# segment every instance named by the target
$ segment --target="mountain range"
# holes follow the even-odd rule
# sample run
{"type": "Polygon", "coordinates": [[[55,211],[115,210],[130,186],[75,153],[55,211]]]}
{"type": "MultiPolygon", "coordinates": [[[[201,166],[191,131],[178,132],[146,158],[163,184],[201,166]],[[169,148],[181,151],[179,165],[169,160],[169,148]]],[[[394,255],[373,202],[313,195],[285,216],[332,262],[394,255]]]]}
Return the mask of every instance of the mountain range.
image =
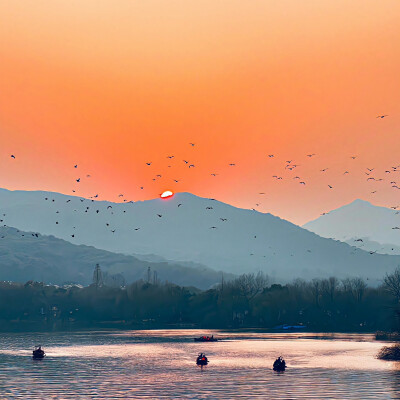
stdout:
{"type": "Polygon", "coordinates": [[[370,282],[378,282],[385,274],[400,265],[400,257],[367,252],[336,240],[323,238],[312,232],[270,214],[239,208],[211,199],[203,198],[187,193],[179,193],[168,199],[157,199],[145,201],[116,203],[87,199],[50,192],[34,191],[12,191],[0,189],[0,213],[3,224],[22,230],[51,236],[68,241],[76,245],[84,245],[128,256],[139,255],[144,261],[151,254],[177,264],[194,265],[200,264],[212,269],[237,274],[248,272],[264,271],[277,281],[287,281],[298,277],[307,279],[332,276],[344,277],[359,276],[368,278],[370,282]]]}
{"type": "Polygon", "coordinates": [[[400,213],[395,205],[393,209],[374,205],[369,202],[358,199],[351,203],[334,210],[318,218],[303,225],[303,227],[323,237],[340,240],[370,251],[376,251],[383,254],[400,254],[400,213]]]}
{"type": "MultiPolygon", "coordinates": [[[[92,283],[94,265],[100,264],[103,274],[103,281],[109,285],[120,285],[124,283],[131,283],[139,279],[162,282],[168,281],[183,286],[195,286],[201,289],[207,289],[217,283],[221,282],[222,273],[200,266],[189,267],[163,261],[152,262],[141,260],[133,256],[114,253],[88,246],[73,244],[61,239],[36,233],[22,231],[15,228],[0,227],[0,280],[7,281],[24,282],[31,280],[62,285],[68,283],[87,285],[92,283]]],[[[225,274],[225,279],[229,280],[232,276],[225,274]]]]}

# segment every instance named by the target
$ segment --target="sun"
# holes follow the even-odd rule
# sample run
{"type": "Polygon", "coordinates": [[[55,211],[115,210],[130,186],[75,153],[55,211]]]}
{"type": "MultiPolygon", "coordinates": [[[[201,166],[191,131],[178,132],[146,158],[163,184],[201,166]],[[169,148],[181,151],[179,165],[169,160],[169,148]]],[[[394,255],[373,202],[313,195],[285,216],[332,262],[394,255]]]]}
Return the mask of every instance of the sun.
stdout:
{"type": "Polygon", "coordinates": [[[168,191],[165,191],[159,196],[164,199],[167,198],[171,197],[175,194],[171,191],[167,190],[168,191]]]}

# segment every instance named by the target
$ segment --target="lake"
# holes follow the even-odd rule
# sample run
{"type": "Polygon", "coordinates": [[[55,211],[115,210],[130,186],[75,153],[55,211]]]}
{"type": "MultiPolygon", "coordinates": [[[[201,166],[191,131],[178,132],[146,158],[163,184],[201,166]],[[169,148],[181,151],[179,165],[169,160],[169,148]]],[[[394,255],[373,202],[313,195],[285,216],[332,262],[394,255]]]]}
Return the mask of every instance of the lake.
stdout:
{"type": "Polygon", "coordinates": [[[380,361],[374,358],[384,343],[374,341],[373,335],[292,333],[283,334],[186,330],[130,331],[85,332],[36,334],[28,333],[1,334],[0,365],[0,399],[147,399],[324,399],[400,399],[400,363],[380,361]],[[281,354],[289,366],[283,374],[272,371],[272,363],[281,354]],[[42,360],[31,360],[32,349],[35,344],[42,344],[48,356],[42,360]],[[216,343],[194,343],[193,338],[203,334],[209,334],[224,339],[216,343]],[[211,362],[202,370],[194,364],[198,352],[205,352],[211,362]]]}

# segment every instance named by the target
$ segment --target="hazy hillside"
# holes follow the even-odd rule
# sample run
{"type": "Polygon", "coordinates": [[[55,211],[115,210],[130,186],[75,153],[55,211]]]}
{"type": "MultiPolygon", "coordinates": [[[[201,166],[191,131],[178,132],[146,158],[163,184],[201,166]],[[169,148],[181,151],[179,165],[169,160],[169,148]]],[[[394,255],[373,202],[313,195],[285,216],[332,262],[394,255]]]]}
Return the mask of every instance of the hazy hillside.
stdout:
{"type": "MultiPolygon", "coordinates": [[[[330,212],[326,215],[320,217],[313,221],[306,223],[303,227],[324,237],[333,238],[344,241],[352,242],[356,239],[362,239],[364,243],[364,248],[373,251],[380,250],[380,252],[390,254],[396,254],[395,246],[400,246],[400,229],[392,229],[395,228],[400,228],[400,212],[394,209],[376,206],[366,201],[360,200],[356,200],[351,203],[330,212]]],[[[356,242],[357,246],[362,244],[362,242],[356,242]]]]}
{"type": "Polygon", "coordinates": [[[186,193],[178,194],[167,200],[158,199],[133,203],[113,203],[83,199],[76,197],[44,192],[9,191],[2,189],[0,193],[0,212],[5,214],[3,223],[22,229],[59,237],[77,244],[90,245],[110,251],[128,254],[155,254],[170,260],[199,263],[215,269],[238,273],[261,270],[279,280],[289,280],[295,277],[311,278],[331,276],[366,276],[371,281],[381,278],[384,273],[393,269],[400,264],[400,257],[374,254],[355,249],[344,243],[322,238],[309,231],[272,215],[238,208],[213,200],[202,198],[186,193]]]}
{"type": "MultiPolygon", "coordinates": [[[[149,266],[151,270],[151,279],[153,280],[155,270],[159,281],[167,281],[186,286],[195,286],[205,289],[221,281],[221,273],[205,268],[190,268],[163,262],[148,262],[139,260],[134,257],[110,252],[83,245],[75,245],[63,240],[50,236],[37,235],[30,232],[25,232],[12,228],[1,227],[0,232],[0,280],[6,280],[20,282],[31,280],[43,281],[49,283],[62,284],[68,282],[80,283],[85,285],[91,283],[95,264],[99,263],[104,271],[111,277],[115,277],[118,284],[121,274],[128,283],[141,279],[147,279],[149,266]]],[[[112,279],[108,281],[112,285],[112,279]]],[[[226,274],[225,278],[230,279],[226,274]]]]}

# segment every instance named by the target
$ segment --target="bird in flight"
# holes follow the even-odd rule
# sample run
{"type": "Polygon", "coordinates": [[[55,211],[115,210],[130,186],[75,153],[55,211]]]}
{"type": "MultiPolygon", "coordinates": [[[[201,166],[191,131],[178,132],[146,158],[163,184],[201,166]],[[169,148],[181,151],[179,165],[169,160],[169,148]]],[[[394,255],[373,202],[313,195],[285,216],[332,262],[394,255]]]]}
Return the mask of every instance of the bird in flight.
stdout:
{"type": "Polygon", "coordinates": [[[308,154],[307,157],[311,157],[310,158],[316,155],[315,154],[315,153],[311,154],[308,154]]]}
{"type": "Polygon", "coordinates": [[[381,119],[386,117],[389,115],[379,115],[375,118],[381,118],[381,119]]]}
{"type": "Polygon", "coordinates": [[[328,184],[328,187],[331,189],[334,187],[328,184]]]}
{"type": "Polygon", "coordinates": [[[76,182],[80,183],[78,182],[80,182],[80,178],[79,178],[75,180],[77,181],[76,182]]]}
{"type": "Polygon", "coordinates": [[[189,143],[193,148],[195,145],[195,143],[189,143]]]}
{"type": "Polygon", "coordinates": [[[160,219],[162,216],[161,214],[157,214],[157,215],[160,219]]]}
{"type": "Polygon", "coordinates": [[[15,155],[12,154],[10,157],[14,159],[16,158],[15,155]]]}
{"type": "Polygon", "coordinates": [[[230,163],[229,166],[235,166],[237,164],[233,163],[230,163]]]}
{"type": "Polygon", "coordinates": [[[174,158],[173,154],[172,156],[167,156],[168,159],[170,159],[174,158]]]}
{"type": "Polygon", "coordinates": [[[217,229],[217,227],[213,226],[208,229],[217,229]]]}
{"type": "Polygon", "coordinates": [[[275,156],[273,154],[269,154],[268,156],[269,158],[273,158],[275,156]]]}
{"type": "Polygon", "coordinates": [[[146,162],[146,165],[149,166],[153,163],[151,162],[146,162]]]}
{"type": "Polygon", "coordinates": [[[196,166],[194,164],[190,164],[189,167],[190,168],[192,168],[196,166]]]}
{"type": "Polygon", "coordinates": [[[323,168],[325,169],[321,169],[320,172],[324,172],[329,168],[323,168]]]}

